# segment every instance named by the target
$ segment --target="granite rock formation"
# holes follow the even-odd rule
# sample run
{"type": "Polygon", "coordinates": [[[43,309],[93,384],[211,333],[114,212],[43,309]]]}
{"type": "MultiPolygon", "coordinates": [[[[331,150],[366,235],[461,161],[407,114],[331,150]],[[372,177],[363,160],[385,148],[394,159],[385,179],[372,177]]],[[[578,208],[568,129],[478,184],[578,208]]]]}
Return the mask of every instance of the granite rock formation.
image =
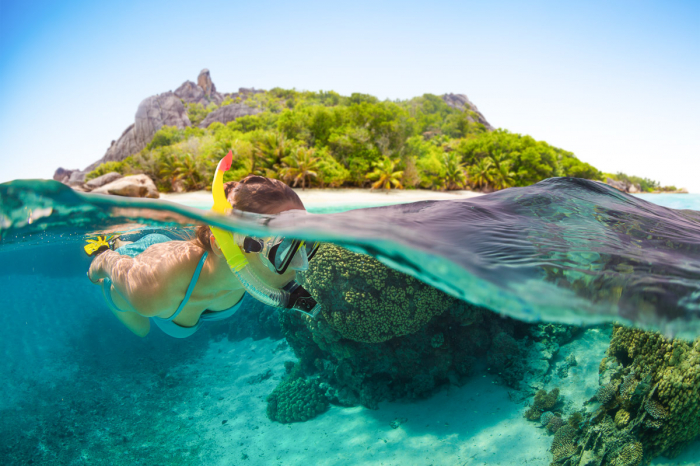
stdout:
{"type": "Polygon", "coordinates": [[[261,112],[259,109],[250,107],[244,104],[231,104],[222,107],[208,114],[198,127],[205,128],[215,122],[219,122],[225,124],[242,116],[253,115],[261,112]]]}
{"type": "Polygon", "coordinates": [[[91,189],[96,189],[119,179],[124,177],[122,174],[115,172],[110,172],[96,178],[92,179],[86,183],[85,182],[85,187],[91,189]]]}
{"type": "MultiPolygon", "coordinates": [[[[211,78],[209,70],[203,68],[197,79],[197,84],[187,80],[174,92],[170,91],[146,98],[140,104],[137,110],[134,123],[125,129],[119,138],[113,141],[103,157],[82,170],[77,169],[73,170],[61,168],[57,169],[54,175],[54,179],[73,186],[82,186],[85,181],[85,175],[104,162],[113,161],[121,161],[145,148],[159,129],[165,125],[181,128],[191,126],[184,103],[198,103],[206,107],[210,102],[219,105],[227,98],[246,97],[259,92],[254,89],[241,88],[238,93],[228,94],[222,94],[218,92],[211,78]]],[[[258,113],[259,110],[240,104],[233,109],[213,115],[207,124],[217,121],[226,123],[240,116],[258,113]]]]}
{"type": "Polygon", "coordinates": [[[120,178],[96,189],[90,192],[100,194],[109,194],[130,197],[136,197],[159,198],[159,194],[155,185],[151,179],[146,175],[141,174],[120,178]]]}
{"type": "Polygon", "coordinates": [[[608,177],[605,183],[623,192],[630,193],[641,193],[641,186],[637,184],[633,184],[621,181],[614,180],[608,177]]]}
{"type": "Polygon", "coordinates": [[[152,140],[154,134],[164,125],[174,126],[180,129],[191,125],[184,106],[178,97],[171,91],[142,100],[135,115],[135,123],[126,129],[120,138],[112,144],[103,158],[89,166],[85,171],[90,171],[102,163],[109,161],[122,161],[127,157],[140,151],[152,140]]]}
{"type": "Polygon", "coordinates": [[[203,69],[198,76],[197,83],[188,80],[175,90],[174,94],[185,103],[200,104],[205,107],[211,103],[218,105],[222,103],[225,98],[221,93],[217,92],[214,84],[211,79],[210,73],[208,69],[203,69]]]}
{"type": "Polygon", "coordinates": [[[477,123],[483,124],[489,132],[494,130],[494,129],[474,104],[463,94],[455,94],[449,93],[441,96],[443,100],[449,106],[464,111],[468,110],[474,113],[474,116],[470,115],[470,120],[477,123]]]}

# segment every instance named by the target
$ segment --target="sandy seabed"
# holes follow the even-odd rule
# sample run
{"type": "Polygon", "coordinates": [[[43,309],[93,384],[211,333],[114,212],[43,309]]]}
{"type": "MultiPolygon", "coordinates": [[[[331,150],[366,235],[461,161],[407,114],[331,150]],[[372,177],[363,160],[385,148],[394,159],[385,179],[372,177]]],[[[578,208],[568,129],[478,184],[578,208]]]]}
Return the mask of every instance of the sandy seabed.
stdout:
{"type": "MultiPolygon", "coordinates": [[[[266,398],[284,375],[284,361],[296,359],[284,341],[246,339],[240,342],[212,341],[204,357],[179,368],[179,376],[189,380],[197,380],[201,401],[190,402],[174,408],[181,420],[191,423],[191,429],[207,447],[206,452],[200,451],[200,462],[209,465],[281,465],[312,464],[324,466],[339,465],[427,466],[448,465],[480,466],[485,465],[519,465],[548,466],[552,458],[549,448],[553,438],[536,422],[529,422],[523,416],[528,400],[518,402],[518,393],[500,384],[491,375],[474,375],[462,387],[444,386],[428,399],[415,401],[382,402],[376,411],[362,407],[346,408],[331,406],[327,412],[306,422],[289,424],[272,423],[266,416],[266,398]]],[[[598,385],[598,366],[609,344],[610,327],[590,328],[571,342],[563,346],[552,361],[553,367],[573,353],[579,364],[570,368],[566,377],[562,378],[552,372],[546,388],[559,387],[566,411],[580,409],[593,395],[598,385]]],[[[697,442],[680,457],[673,460],[659,459],[652,464],[693,465],[700,454],[697,442]]]]}

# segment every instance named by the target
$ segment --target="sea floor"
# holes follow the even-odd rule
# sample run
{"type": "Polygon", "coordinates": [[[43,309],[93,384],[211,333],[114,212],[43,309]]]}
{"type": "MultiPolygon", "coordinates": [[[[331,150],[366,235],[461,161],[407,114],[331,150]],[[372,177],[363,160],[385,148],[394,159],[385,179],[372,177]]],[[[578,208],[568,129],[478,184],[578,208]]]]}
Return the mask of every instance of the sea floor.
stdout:
{"type": "MultiPolygon", "coordinates": [[[[266,397],[274,388],[284,373],[284,361],[296,359],[283,341],[247,340],[239,342],[220,341],[211,343],[204,357],[178,369],[178,377],[197,382],[193,399],[182,401],[172,408],[207,447],[199,449],[199,458],[205,465],[284,465],[313,463],[319,465],[505,465],[549,465],[551,460],[550,448],[552,437],[535,422],[529,422],[522,416],[528,402],[516,402],[520,394],[500,384],[490,375],[473,376],[463,387],[445,386],[430,398],[422,401],[380,403],[379,409],[331,407],[329,411],[310,421],[285,425],[269,421],[266,415],[266,397]]],[[[597,387],[598,365],[609,343],[609,328],[592,328],[563,347],[552,361],[554,370],[558,361],[573,353],[579,362],[564,378],[552,373],[546,388],[560,387],[566,410],[580,409],[585,401],[591,398],[597,387]]],[[[681,458],[656,461],[652,464],[700,465],[698,449],[700,442],[696,442],[681,458]]]]}

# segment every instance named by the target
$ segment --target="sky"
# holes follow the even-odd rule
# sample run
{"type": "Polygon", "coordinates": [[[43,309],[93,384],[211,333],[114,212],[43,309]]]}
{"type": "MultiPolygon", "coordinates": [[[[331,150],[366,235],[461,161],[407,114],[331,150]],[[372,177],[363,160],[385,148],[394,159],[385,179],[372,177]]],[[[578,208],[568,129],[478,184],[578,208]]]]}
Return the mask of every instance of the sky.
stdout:
{"type": "Polygon", "coordinates": [[[700,1],[493,1],[304,1],[289,2],[269,1],[92,1],[0,0],[0,182],[21,178],[51,178],[56,168],[81,169],[102,157],[109,146],[132,123],[139,103],[149,96],[175,89],[186,80],[195,81],[201,69],[208,68],[219,92],[234,92],[240,87],[333,90],[345,95],[360,91],[384,99],[407,99],[424,94],[465,93],[494,127],[528,135],[574,153],[580,159],[607,173],[625,172],[700,193],[700,1]]]}

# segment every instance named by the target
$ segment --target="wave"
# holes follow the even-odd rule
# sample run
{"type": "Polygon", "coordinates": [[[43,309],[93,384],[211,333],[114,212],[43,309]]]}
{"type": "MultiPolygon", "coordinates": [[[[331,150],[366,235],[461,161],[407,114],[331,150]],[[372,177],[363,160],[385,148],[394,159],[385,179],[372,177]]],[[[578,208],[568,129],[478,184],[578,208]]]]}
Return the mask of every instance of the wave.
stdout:
{"type": "Polygon", "coordinates": [[[250,214],[239,214],[225,217],[169,202],[78,193],[55,181],[20,180],[0,185],[0,252],[21,250],[32,244],[69,242],[76,248],[86,233],[133,222],[160,227],[185,227],[204,223],[254,235],[282,234],[309,240],[332,242],[356,252],[368,254],[393,268],[413,276],[459,298],[520,320],[583,324],[620,321],[662,331],[669,336],[694,338],[700,334],[700,211],[664,208],[618,191],[601,183],[572,178],[553,178],[525,188],[513,188],[465,200],[428,201],[326,214],[285,213],[274,217],[250,214]]]}

